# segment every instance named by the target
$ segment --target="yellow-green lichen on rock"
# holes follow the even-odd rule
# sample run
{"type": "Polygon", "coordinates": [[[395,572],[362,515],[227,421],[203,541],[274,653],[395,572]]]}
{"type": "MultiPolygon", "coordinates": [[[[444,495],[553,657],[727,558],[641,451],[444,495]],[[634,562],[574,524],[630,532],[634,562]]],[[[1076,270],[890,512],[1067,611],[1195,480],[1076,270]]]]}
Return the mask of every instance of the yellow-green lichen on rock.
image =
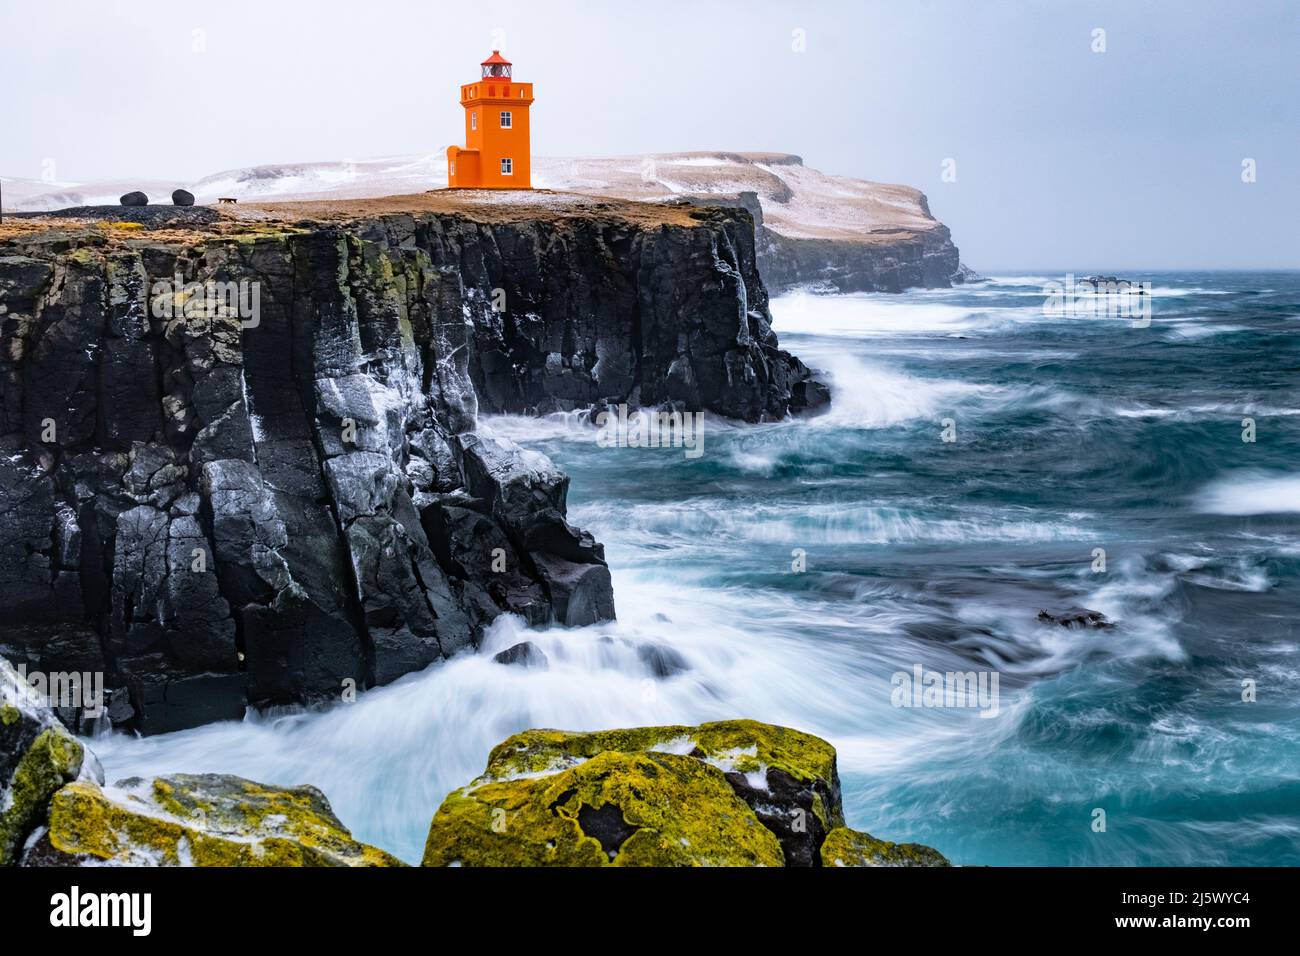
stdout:
{"type": "Polygon", "coordinates": [[[484,775],[448,796],[431,822],[423,865],[509,866],[822,865],[824,858],[818,852],[828,834],[835,833],[840,865],[933,865],[946,861],[935,851],[912,844],[899,847],[844,828],[834,747],[822,739],[799,731],[744,719],[692,726],[676,725],[584,732],[535,729],[511,736],[492,750],[484,775]]]}
{"type": "Polygon", "coordinates": [[[14,864],[27,836],[43,822],[50,800],[57,790],[80,774],[86,757],[83,748],[36,696],[30,684],[4,659],[0,657],[0,866],[14,864]]]}
{"type": "Polygon", "coordinates": [[[62,728],[52,727],[42,731],[18,761],[10,779],[0,786],[0,866],[14,863],[21,839],[39,824],[52,797],[67,782],[75,779],[81,768],[84,754],[83,747],[62,728]]]}
{"type": "Polygon", "coordinates": [[[546,771],[571,764],[609,750],[624,752],[662,752],[692,754],[722,769],[748,774],[775,768],[802,782],[836,779],[835,750],[828,742],[800,731],[750,720],[729,720],[702,724],[697,726],[673,725],[577,733],[544,729],[524,731],[507,739],[491,751],[485,777],[504,778],[546,771]]]}
{"type": "Polygon", "coordinates": [[[820,849],[822,865],[841,867],[887,866],[902,867],[938,866],[945,867],[950,865],[947,859],[930,847],[915,843],[899,844],[877,839],[869,834],[839,826],[828,834],[820,849]]]}
{"type": "Polygon", "coordinates": [[[356,841],[336,817],[323,794],[309,785],[280,789],[226,774],[176,775],[148,779],[130,778],[105,789],[83,780],[62,788],[50,803],[49,830],[44,839],[56,856],[74,862],[95,862],[120,865],[207,866],[394,866],[403,864],[385,851],[356,841]]]}
{"type": "Polygon", "coordinates": [[[783,866],[780,843],[729,786],[720,771],[692,757],[659,752],[633,753],[607,751],[552,775],[472,784],[448,796],[432,822],[423,861],[425,865],[516,866],[683,866],[688,865],[783,866]]]}

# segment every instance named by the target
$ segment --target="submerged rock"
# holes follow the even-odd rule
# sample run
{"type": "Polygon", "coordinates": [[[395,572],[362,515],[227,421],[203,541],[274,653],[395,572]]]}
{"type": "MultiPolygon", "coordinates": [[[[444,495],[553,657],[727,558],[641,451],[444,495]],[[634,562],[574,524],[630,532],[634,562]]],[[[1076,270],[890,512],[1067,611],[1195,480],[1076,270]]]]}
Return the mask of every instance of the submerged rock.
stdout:
{"type": "Polygon", "coordinates": [[[680,653],[669,645],[657,643],[650,643],[637,646],[637,656],[655,678],[665,679],[690,669],[680,653]]]}
{"type": "Polygon", "coordinates": [[[1107,629],[1116,626],[1103,613],[1082,607],[1074,607],[1066,609],[1050,612],[1046,610],[1040,610],[1037,616],[1038,620],[1045,623],[1055,624],[1067,628],[1086,628],[1107,629]]]}
{"type": "Polygon", "coordinates": [[[60,789],[51,803],[48,830],[24,856],[24,865],[239,866],[400,866],[402,862],[384,851],[356,841],[334,814],[323,793],[311,786],[276,788],[233,776],[215,774],[177,775],[149,779],[129,778],[107,788],[88,781],[78,781],[60,789]]]}
{"type": "Polygon", "coordinates": [[[889,844],[845,827],[834,750],[825,740],[797,731],[744,719],[691,726],[666,726],[582,733],[535,729],[510,737],[492,751],[484,775],[448,796],[432,820],[423,861],[425,866],[572,865],[660,866],[667,865],[948,865],[942,855],[926,846],[889,844]]]}
{"type": "Polygon", "coordinates": [[[545,653],[531,641],[524,641],[498,653],[493,656],[493,661],[501,664],[522,666],[528,668],[548,669],[549,661],[545,653]]]}
{"type": "Polygon", "coordinates": [[[952,285],[974,284],[988,281],[986,277],[982,276],[965,264],[961,264],[955,274],[951,278],[952,285]]]}
{"type": "MultiPolygon", "coordinates": [[[[4,659],[0,657],[0,866],[13,864],[29,834],[43,824],[51,799],[59,789],[78,777],[87,761],[83,747],[60,723],[49,708],[35,698],[30,684],[4,659]]],[[[95,766],[92,759],[87,766],[88,771],[95,766]]]]}

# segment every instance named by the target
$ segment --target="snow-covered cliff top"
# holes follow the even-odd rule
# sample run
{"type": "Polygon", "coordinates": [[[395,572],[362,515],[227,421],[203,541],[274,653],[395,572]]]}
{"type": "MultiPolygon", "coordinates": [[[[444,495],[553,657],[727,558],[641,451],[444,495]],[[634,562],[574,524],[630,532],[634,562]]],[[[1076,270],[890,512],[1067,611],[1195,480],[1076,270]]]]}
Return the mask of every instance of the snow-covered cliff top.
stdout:
{"type": "MultiPolygon", "coordinates": [[[[767,227],[790,238],[823,238],[866,242],[894,237],[900,231],[927,231],[940,225],[929,213],[924,196],[914,188],[828,175],[803,165],[799,157],[780,153],[694,152],[615,157],[533,157],[533,187],[571,193],[585,193],[648,201],[665,200],[680,196],[726,196],[749,190],[758,194],[767,227]]],[[[200,204],[215,202],[218,197],[235,197],[242,202],[366,198],[416,193],[446,187],[446,161],[442,151],[425,156],[270,165],[219,172],[194,182],[126,181],[71,183],[3,178],[4,208],[8,211],[44,211],[76,206],[116,204],[122,194],[140,188],[156,203],[169,203],[173,189],[188,189],[200,204]]]]}

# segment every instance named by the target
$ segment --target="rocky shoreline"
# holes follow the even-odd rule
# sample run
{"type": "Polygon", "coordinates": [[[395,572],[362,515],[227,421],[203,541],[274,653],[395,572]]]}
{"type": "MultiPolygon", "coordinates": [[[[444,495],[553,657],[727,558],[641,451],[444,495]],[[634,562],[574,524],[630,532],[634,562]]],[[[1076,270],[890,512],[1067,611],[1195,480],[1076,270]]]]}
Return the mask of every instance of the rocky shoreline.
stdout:
{"type": "MultiPolygon", "coordinates": [[[[927,846],[886,842],[845,826],[834,750],[826,741],[798,731],[741,719],[700,725],[638,728],[585,733],[530,729],[495,746],[483,775],[447,796],[431,821],[421,866],[948,866],[946,858],[927,846]]],[[[0,866],[260,866],[404,866],[402,859],[356,839],[334,813],[326,796],[312,786],[277,787],[223,774],[175,774],[107,783],[96,757],[33,694],[21,675],[0,659],[0,866]]]]}
{"type": "MultiPolygon", "coordinates": [[[[660,206],[653,217],[596,203],[575,215],[468,215],[444,210],[254,223],[181,218],[31,223],[0,241],[0,760],[0,865],[393,866],[403,861],[356,840],[313,786],[276,787],[222,774],[172,775],[107,782],[95,755],[74,735],[112,727],[151,735],[242,716],[247,707],[331,703],[476,646],[485,626],[505,612],[536,625],[580,626],[614,618],[614,598],[601,544],[566,520],[567,477],[544,456],[477,429],[478,412],[578,411],[621,403],[767,421],[825,406],[828,390],[772,334],[751,219],[743,209],[660,206]],[[30,674],[104,675],[103,703],[41,699],[30,674]]],[[[424,865],[948,865],[929,847],[890,844],[844,827],[833,748],[813,736],[750,721],[585,734],[531,730],[497,746],[482,777],[448,796],[431,823],[424,865]]],[[[518,645],[501,663],[530,664],[529,645],[518,645]]]]}
{"type": "MultiPolygon", "coordinates": [[[[566,209],[451,206],[444,197],[411,197],[379,210],[326,207],[318,219],[208,219],[151,230],[137,222],[26,220],[0,246],[0,653],[33,671],[106,674],[111,725],[150,734],[240,717],[245,707],[319,703],[384,683],[476,644],[486,624],[507,611],[535,624],[584,625],[614,617],[614,600],[601,544],[566,521],[567,478],[543,456],[475,431],[479,411],[537,413],[613,404],[698,410],[756,422],[819,407],[828,393],[805,366],[777,346],[755,260],[752,223],[742,210],[665,208],[584,200],[566,209]]],[[[73,730],[87,730],[87,714],[69,707],[60,714],[73,730]]]]}

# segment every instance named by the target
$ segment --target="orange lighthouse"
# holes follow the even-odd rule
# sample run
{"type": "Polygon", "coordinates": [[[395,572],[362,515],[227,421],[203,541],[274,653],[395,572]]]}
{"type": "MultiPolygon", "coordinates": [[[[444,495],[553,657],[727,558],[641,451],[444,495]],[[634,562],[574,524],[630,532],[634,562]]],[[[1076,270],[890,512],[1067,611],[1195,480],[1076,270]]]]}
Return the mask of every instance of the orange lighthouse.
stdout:
{"type": "Polygon", "coordinates": [[[481,76],[478,81],[461,86],[460,101],[465,110],[465,147],[452,146],[447,149],[449,188],[531,189],[529,111],[533,100],[531,83],[516,83],[512,77],[512,64],[495,50],[481,65],[481,76]]]}

